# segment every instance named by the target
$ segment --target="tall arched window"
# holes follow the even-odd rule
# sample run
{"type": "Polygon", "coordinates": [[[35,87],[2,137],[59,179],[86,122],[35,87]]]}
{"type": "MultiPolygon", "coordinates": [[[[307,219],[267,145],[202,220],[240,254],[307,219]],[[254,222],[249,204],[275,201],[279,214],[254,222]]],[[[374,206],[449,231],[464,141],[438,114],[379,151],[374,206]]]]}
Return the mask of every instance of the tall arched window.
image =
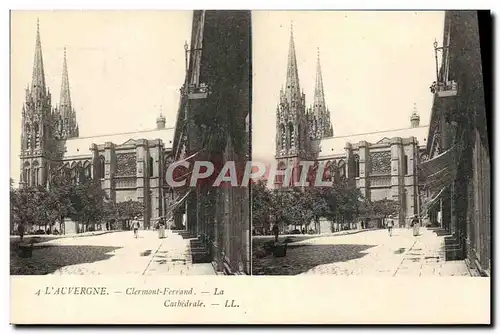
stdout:
{"type": "Polygon", "coordinates": [[[70,167],[70,172],[71,182],[74,184],[76,184],[77,176],[76,164],[77,163],[73,162],[70,167]]]}
{"type": "Polygon", "coordinates": [[[34,128],[34,132],[35,148],[41,147],[40,146],[40,132],[39,125],[36,123],[35,122],[34,128]]]}
{"type": "MultiPolygon", "coordinates": [[[[276,175],[276,177],[275,179],[277,184],[283,184],[285,175],[284,174],[282,175],[276,175]]],[[[286,166],[284,162],[282,160],[278,165],[278,170],[283,171],[286,169],[286,166]]]]}
{"type": "Polygon", "coordinates": [[[91,165],[89,161],[85,161],[83,165],[83,169],[84,177],[85,180],[90,180],[91,178],[91,165]]]}
{"type": "Polygon", "coordinates": [[[403,164],[402,168],[404,175],[408,175],[408,156],[406,155],[404,155],[403,160],[403,164]]]}
{"type": "Polygon", "coordinates": [[[290,122],[288,125],[289,142],[288,145],[289,148],[294,147],[294,140],[295,142],[294,133],[294,128],[293,123],[290,122]]]}
{"type": "Polygon", "coordinates": [[[38,186],[40,183],[39,170],[40,170],[38,161],[35,161],[32,166],[33,166],[32,171],[33,169],[33,184],[34,186],[38,186]]]}
{"type": "Polygon", "coordinates": [[[148,163],[149,177],[153,177],[154,174],[153,169],[154,165],[154,161],[153,157],[149,157],[148,163]]]}
{"type": "Polygon", "coordinates": [[[23,170],[23,180],[27,186],[30,186],[30,164],[29,162],[25,162],[23,170]]]}
{"type": "Polygon", "coordinates": [[[346,165],[344,160],[340,160],[338,165],[339,173],[340,178],[345,178],[346,176],[346,165]]]}
{"type": "Polygon", "coordinates": [[[359,157],[360,156],[356,155],[354,157],[354,167],[355,177],[359,177],[360,175],[360,166],[359,157]]]}
{"type": "Polygon", "coordinates": [[[285,149],[286,145],[287,138],[286,133],[285,126],[282,124],[280,124],[280,131],[281,149],[285,149]]]}
{"type": "Polygon", "coordinates": [[[25,134],[26,138],[25,147],[26,149],[30,149],[31,147],[31,139],[32,141],[31,134],[31,129],[28,123],[27,125],[26,123],[25,128],[25,134]]]}
{"type": "Polygon", "coordinates": [[[301,148],[302,138],[302,132],[301,134],[302,128],[300,124],[298,124],[297,139],[297,148],[301,149],[302,147],[301,148]]]}
{"type": "Polygon", "coordinates": [[[76,183],[79,184],[84,182],[85,181],[84,174],[84,170],[82,167],[82,166],[81,162],[78,162],[76,166],[76,172],[75,170],[76,179],[76,183]]]}
{"type": "Polygon", "coordinates": [[[98,172],[99,178],[103,179],[105,176],[105,160],[104,156],[101,155],[99,158],[99,167],[98,172]]]}
{"type": "Polygon", "coordinates": [[[323,181],[330,181],[333,179],[334,167],[332,161],[327,161],[324,166],[323,175],[323,181]]]}

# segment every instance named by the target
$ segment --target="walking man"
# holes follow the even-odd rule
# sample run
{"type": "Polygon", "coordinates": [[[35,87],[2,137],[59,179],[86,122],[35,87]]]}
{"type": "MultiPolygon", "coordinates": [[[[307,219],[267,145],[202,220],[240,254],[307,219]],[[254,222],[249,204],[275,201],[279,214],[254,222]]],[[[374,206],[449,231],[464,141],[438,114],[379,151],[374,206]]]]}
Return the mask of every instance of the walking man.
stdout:
{"type": "Polygon", "coordinates": [[[135,217],[132,223],[132,227],[134,232],[134,237],[137,238],[138,238],[138,230],[140,226],[140,224],[138,218],[139,217],[135,217]]]}
{"type": "Polygon", "coordinates": [[[392,237],[392,232],[394,225],[394,221],[391,215],[389,215],[387,222],[386,221],[388,232],[390,237],[392,237]]]}
{"type": "Polygon", "coordinates": [[[413,229],[413,236],[417,236],[419,235],[419,231],[420,223],[419,219],[417,215],[414,215],[414,216],[411,221],[410,225],[413,229]]]}

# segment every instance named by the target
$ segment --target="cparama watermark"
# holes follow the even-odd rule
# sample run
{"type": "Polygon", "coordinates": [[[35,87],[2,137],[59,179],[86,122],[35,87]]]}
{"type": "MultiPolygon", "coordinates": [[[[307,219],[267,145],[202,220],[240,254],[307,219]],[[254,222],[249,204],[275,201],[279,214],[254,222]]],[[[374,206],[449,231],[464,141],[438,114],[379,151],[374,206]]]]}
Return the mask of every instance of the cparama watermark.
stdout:
{"type": "Polygon", "coordinates": [[[282,187],[328,187],[333,185],[332,172],[327,166],[327,162],[315,161],[301,161],[295,165],[291,165],[285,168],[280,167],[277,163],[267,164],[261,162],[251,161],[244,163],[240,163],[233,161],[228,161],[222,164],[212,161],[196,161],[193,163],[183,160],[169,165],[166,172],[166,182],[172,188],[189,186],[190,187],[196,187],[202,184],[217,187],[231,186],[234,187],[247,187],[253,181],[263,180],[267,182],[268,186],[278,185],[282,187]]]}

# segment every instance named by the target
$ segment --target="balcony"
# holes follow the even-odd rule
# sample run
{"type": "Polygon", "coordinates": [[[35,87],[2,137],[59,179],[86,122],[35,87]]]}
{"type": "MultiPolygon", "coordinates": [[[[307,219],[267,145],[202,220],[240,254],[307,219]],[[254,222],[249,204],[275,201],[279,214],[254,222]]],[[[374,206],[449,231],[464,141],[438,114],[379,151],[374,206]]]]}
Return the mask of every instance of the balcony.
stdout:
{"type": "Polygon", "coordinates": [[[196,85],[192,84],[188,85],[187,89],[188,99],[191,100],[206,99],[208,96],[209,90],[207,84],[203,83],[196,85]]]}
{"type": "Polygon", "coordinates": [[[456,81],[452,80],[451,81],[447,81],[443,83],[441,82],[437,82],[439,83],[434,82],[430,88],[430,89],[433,94],[437,94],[437,96],[442,98],[447,97],[452,97],[457,96],[458,90],[458,85],[456,81]]]}

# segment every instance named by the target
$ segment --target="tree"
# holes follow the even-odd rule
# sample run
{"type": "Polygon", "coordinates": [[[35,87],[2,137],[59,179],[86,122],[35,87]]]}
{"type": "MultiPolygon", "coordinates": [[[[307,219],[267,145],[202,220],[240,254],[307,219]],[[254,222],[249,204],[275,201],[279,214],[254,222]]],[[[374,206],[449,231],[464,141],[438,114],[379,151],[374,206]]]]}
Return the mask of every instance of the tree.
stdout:
{"type": "Polygon", "coordinates": [[[398,202],[393,200],[388,199],[384,199],[382,200],[372,202],[372,206],[373,214],[379,216],[383,216],[381,217],[385,219],[387,216],[397,214],[399,210],[399,206],[398,202]]]}
{"type": "Polygon", "coordinates": [[[106,192],[102,189],[100,184],[91,180],[87,180],[87,181],[77,185],[72,188],[70,196],[71,202],[71,206],[70,215],[73,220],[82,224],[87,228],[91,225],[94,230],[96,222],[100,222],[104,217],[104,201],[107,197],[106,192]]]}
{"type": "Polygon", "coordinates": [[[143,202],[128,200],[130,201],[120,202],[116,204],[117,219],[125,222],[127,228],[129,226],[129,222],[136,216],[139,216],[143,214],[145,206],[143,202]]]}
{"type": "Polygon", "coordinates": [[[252,184],[252,226],[257,230],[261,230],[265,235],[270,229],[270,217],[273,210],[272,203],[272,192],[266,186],[265,181],[259,180],[252,184]]]}
{"type": "Polygon", "coordinates": [[[49,197],[46,208],[52,213],[50,214],[54,221],[59,221],[59,228],[61,233],[65,234],[64,222],[67,217],[73,216],[73,208],[71,200],[73,194],[75,190],[75,186],[68,177],[64,174],[64,170],[60,167],[58,168],[54,168],[50,170],[49,179],[49,197]]]}
{"type": "Polygon", "coordinates": [[[19,189],[11,189],[11,227],[14,228],[14,221],[20,223],[24,223],[28,225],[40,225],[45,227],[47,225],[49,216],[46,208],[48,193],[43,187],[24,187],[19,189]]]}

